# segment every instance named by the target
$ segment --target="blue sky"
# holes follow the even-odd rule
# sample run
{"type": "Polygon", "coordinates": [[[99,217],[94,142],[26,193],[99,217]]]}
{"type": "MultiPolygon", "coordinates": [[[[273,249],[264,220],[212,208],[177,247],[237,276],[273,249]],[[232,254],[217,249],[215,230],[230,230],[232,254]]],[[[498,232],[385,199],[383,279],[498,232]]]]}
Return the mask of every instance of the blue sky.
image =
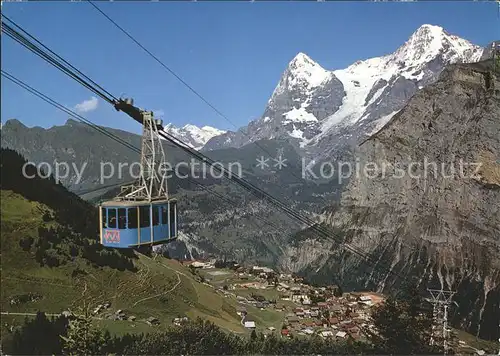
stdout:
{"type": "MultiPolygon", "coordinates": [[[[145,2],[98,2],[98,6],[120,24],[222,112],[238,127],[261,115],[268,99],[289,61],[299,52],[304,52],[328,70],[343,68],[356,61],[393,52],[421,25],[427,23],[442,26],[449,32],[483,46],[500,37],[500,20],[496,4],[483,2],[429,2],[404,3],[340,2],[253,2],[145,2]]],[[[234,130],[234,126],[218,115],[155,62],[86,2],[25,2],[3,4],[4,13],[116,96],[132,96],[139,107],[164,112],[164,120],[179,125],[189,123],[234,130]]],[[[2,68],[68,107],[72,107],[91,98],[91,93],[8,38],[2,38],[2,68]]],[[[64,124],[68,116],[2,78],[2,121],[15,117],[29,126],[47,127],[64,124]]],[[[91,101],[87,106],[90,110],[82,115],[99,124],[137,132],[139,126],[124,114],[115,112],[109,104],[99,100],[96,107],[91,101]]]]}

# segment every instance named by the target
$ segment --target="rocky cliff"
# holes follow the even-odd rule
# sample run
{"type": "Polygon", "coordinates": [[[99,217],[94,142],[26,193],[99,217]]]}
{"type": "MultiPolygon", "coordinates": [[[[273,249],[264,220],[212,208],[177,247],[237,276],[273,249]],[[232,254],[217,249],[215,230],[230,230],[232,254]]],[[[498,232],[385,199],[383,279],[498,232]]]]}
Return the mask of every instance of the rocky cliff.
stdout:
{"type": "Polygon", "coordinates": [[[500,305],[500,78],[491,71],[491,62],[466,65],[451,65],[444,70],[437,82],[416,93],[405,107],[381,129],[358,147],[356,154],[360,167],[358,173],[354,172],[339,205],[330,208],[323,214],[323,223],[335,231],[338,237],[371,256],[377,267],[344,250],[337,244],[320,240],[311,234],[290,245],[282,262],[282,267],[332,280],[337,279],[350,288],[367,288],[387,291],[396,289],[404,280],[417,282],[424,292],[426,288],[450,289],[457,291],[455,300],[460,304],[453,312],[453,321],[456,325],[474,332],[484,338],[495,339],[499,337],[500,305]]]}

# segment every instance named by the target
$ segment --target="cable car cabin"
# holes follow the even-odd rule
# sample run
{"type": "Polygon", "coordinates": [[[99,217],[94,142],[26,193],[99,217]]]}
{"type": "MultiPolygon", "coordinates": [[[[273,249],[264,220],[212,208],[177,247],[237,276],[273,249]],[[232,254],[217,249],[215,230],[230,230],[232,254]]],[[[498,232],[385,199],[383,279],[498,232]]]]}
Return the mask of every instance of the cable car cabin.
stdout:
{"type": "Polygon", "coordinates": [[[99,215],[101,227],[100,232],[100,238],[101,244],[107,247],[122,248],[129,248],[147,245],[154,245],[169,242],[177,237],[177,216],[176,201],[171,199],[148,202],[126,201],[111,201],[103,202],[100,206],[100,211],[99,215]]]}

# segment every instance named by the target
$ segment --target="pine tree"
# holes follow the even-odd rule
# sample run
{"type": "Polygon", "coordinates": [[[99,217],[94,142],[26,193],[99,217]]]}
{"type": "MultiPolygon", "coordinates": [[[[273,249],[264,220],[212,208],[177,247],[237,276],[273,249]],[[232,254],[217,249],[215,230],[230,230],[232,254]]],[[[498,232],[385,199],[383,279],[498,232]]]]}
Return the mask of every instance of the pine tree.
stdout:
{"type": "Polygon", "coordinates": [[[63,350],[66,354],[73,355],[86,355],[101,354],[103,349],[105,346],[105,338],[101,330],[94,326],[90,317],[86,316],[73,317],[69,322],[67,336],[61,336],[63,343],[63,350]]]}
{"type": "Polygon", "coordinates": [[[370,340],[375,347],[377,353],[388,354],[439,354],[443,352],[439,347],[430,345],[432,325],[433,321],[432,314],[429,309],[424,307],[425,303],[415,287],[411,287],[404,297],[397,299],[393,297],[389,297],[382,306],[378,307],[371,316],[377,331],[370,334],[370,340]]]}

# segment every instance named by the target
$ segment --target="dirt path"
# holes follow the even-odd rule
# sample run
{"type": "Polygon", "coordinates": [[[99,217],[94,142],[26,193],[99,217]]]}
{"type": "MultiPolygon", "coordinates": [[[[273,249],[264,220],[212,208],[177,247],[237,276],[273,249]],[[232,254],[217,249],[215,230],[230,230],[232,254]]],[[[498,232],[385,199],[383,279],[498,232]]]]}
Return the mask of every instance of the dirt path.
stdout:
{"type": "Polygon", "coordinates": [[[176,270],[176,275],[178,280],[177,282],[172,288],[165,292],[163,292],[159,294],[144,298],[141,299],[137,301],[133,304],[134,307],[138,304],[144,301],[156,298],[167,294],[174,291],[180,284],[181,283],[180,272],[177,272],[176,270]]]}
{"type": "MultiPolygon", "coordinates": [[[[172,292],[180,285],[182,281],[181,280],[180,275],[183,275],[187,277],[185,274],[174,269],[143,254],[139,253],[141,255],[145,258],[146,258],[154,262],[156,262],[163,266],[163,267],[175,272],[177,277],[177,282],[172,288],[167,291],[149,297],[143,298],[137,301],[133,304],[134,307],[138,304],[147,300],[153,299],[168,294],[172,292]]],[[[148,269],[147,274],[150,271],[149,266],[145,265],[148,269]]]]}

